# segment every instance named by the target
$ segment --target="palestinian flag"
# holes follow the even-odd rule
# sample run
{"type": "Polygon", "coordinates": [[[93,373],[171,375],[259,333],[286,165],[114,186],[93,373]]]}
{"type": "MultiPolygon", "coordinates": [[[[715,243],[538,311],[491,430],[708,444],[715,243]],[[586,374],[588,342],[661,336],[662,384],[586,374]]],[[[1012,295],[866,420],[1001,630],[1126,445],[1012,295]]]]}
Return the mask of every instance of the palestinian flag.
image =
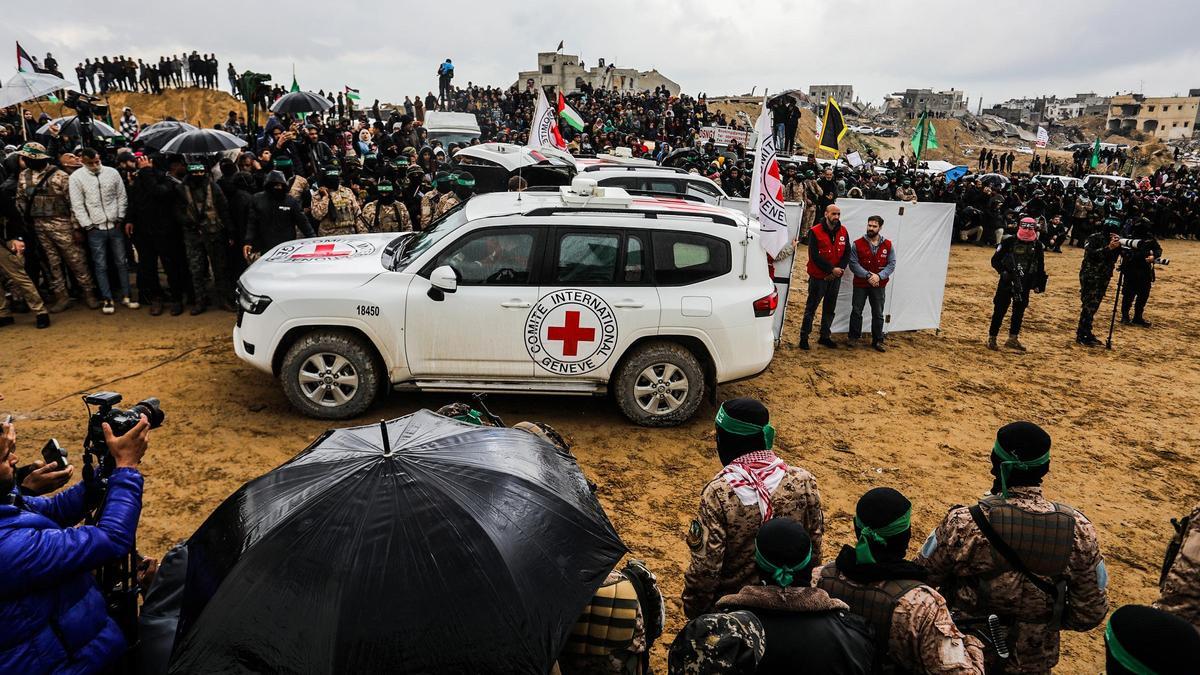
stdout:
{"type": "Polygon", "coordinates": [[[32,59],[28,53],[20,46],[19,42],[16,43],[17,66],[18,72],[35,73],[39,71],[34,64],[32,59]]]}
{"type": "Polygon", "coordinates": [[[345,89],[344,93],[347,100],[356,101],[360,100],[360,93],[358,89],[355,89],[345,85],[345,89]]]}
{"type": "Polygon", "coordinates": [[[584,121],[577,111],[576,111],[568,105],[562,91],[558,92],[557,107],[557,113],[560,119],[573,129],[582,132],[585,127],[584,121]]]}

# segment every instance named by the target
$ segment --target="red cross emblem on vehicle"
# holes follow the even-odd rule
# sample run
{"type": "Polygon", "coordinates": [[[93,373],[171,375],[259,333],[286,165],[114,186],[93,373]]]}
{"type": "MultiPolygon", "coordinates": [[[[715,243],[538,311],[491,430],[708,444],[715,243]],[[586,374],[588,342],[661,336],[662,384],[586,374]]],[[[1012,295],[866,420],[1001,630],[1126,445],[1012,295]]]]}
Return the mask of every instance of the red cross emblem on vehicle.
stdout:
{"type": "Polygon", "coordinates": [[[562,342],[562,356],[577,356],[579,342],[591,342],[595,340],[596,328],[580,327],[580,311],[566,311],[565,316],[565,326],[550,326],[547,330],[547,339],[562,342]]]}
{"type": "Polygon", "coordinates": [[[318,258],[348,256],[354,253],[354,248],[343,245],[340,250],[337,243],[323,243],[315,246],[311,252],[299,253],[299,252],[292,254],[291,258],[318,258]]]}

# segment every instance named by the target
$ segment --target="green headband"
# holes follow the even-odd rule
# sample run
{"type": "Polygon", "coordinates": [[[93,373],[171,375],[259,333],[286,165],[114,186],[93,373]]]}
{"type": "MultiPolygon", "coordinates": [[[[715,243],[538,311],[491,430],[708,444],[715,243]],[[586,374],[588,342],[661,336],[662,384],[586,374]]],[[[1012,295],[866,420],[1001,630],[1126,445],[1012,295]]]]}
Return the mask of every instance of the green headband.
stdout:
{"type": "Polygon", "coordinates": [[[289,158],[283,158],[275,159],[273,163],[275,167],[288,167],[293,166],[293,161],[289,158]]]}
{"type": "Polygon", "coordinates": [[[464,178],[456,176],[453,181],[459,186],[464,187],[475,187],[475,180],[472,178],[464,178]]]}
{"type": "Polygon", "coordinates": [[[900,517],[888,525],[878,528],[872,528],[864,523],[856,515],[855,524],[860,530],[859,538],[855,548],[856,561],[860,564],[872,564],[877,563],[870,548],[872,542],[882,545],[886,544],[885,538],[900,534],[910,529],[911,525],[911,508],[900,517]]]}
{"type": "Polygon", "coordinates": [[[205,171],[205,165],[197,163],[192,163],[187,165],[187,171],[190,172],[205,171]]]}
{"type": "Polygon", "coordinates": [[[801,562],[793,566],[788,567],[776,565],[766,559],[756,545],[755,550],[755,556],[757,564],[761,569],[769,573],[774,580],[782,587],[790,587],[794,578],[796,573],[803,570],[810,564],[812,556],[811,541],[808,552],[801,562]]]}
{"type": "Polygon", "coordinates": [[[392,184],[381,184],[376,187],[379,192],[392,192],[394,188],[392,184]]]}
{"type": "Polygon", "coordinates": [[[1157,675],[1156,672],[1145,665],[1135,657],[1125,650],[1116,637],[1110,620],[1105,629],[1105,637],[1107,642],[1108,650],[1119,664],[1136,675],[1157,675]]]}
{"type": "Polygon", "coordinates": [[[735,435],[746,436],[761,434],[763,438],[766,450],[771,450],[775,436],[775,428],[769,423],[762,426],[736,419],[729,415],[722,405],[719,409],[715,421],[718,428],[735,435]]]}
{"type": "Polygon", "coordinates": [[[479,426],[483,425],[481,413],[473,409],[462,415],[455,416],[453,419],[462,422],[479,426]]]}
{"type": "Polygon", "coordinates": [[[1024,460],[1007,451],[996,441],[993,448],[993,453],[1001,459],[1000,472],[1000,477],[1002,489],[1002,496],[1007,499],[1007,479],[1013,468],[1027,470],[1048,464],[1050,459],[1049,450],[1043,455],[1034,459],[1024,460]]]}

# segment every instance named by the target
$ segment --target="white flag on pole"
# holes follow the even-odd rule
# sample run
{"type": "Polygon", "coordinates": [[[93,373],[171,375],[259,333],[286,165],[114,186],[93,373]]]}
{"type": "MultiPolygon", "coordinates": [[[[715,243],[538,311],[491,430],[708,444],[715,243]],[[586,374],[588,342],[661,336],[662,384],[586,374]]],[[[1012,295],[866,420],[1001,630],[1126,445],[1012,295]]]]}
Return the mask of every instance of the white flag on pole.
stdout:
{"type": "Polygon", "coordinates": [[[766,108],[765,96],[756,127],[758,139],[749,195],[749,216],[758,222],[761,234],[761,246],[773,258],[788,244],[788,233],[782,181],[777,160],[771,113],[766,108]]]}
{"type": "Polygon", "coordinates": [[[1039,148],[1044,148],[1048,146],[1049,136],[1047,130],[1041,126],[1037,126],[1036,145],[1039,148]]]}
{"type": "Polygon", "coordinates": [[[558,129],[555,112],[549,105],[544,89],[537,86],[539,97],[535,108],[527,142],[527,147],[540,148],[546,146],[550,146],[565,150],[566,145],[558,129]]]}

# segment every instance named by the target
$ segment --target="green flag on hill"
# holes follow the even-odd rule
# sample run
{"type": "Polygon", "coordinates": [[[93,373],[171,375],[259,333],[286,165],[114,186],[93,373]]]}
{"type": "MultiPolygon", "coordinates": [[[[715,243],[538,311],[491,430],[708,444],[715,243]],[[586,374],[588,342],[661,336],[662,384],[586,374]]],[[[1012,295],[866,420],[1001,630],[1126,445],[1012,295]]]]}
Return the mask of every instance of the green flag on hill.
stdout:
{"type": "Polygon", "coordinates": [[[916,160],[920,161],[925,149],[939,148],[936,136],[936,130],[931,120],[928,119],[927,111],[922,113],[911,139],[911,143],[916,160]]]}
{"type": "Polygon", "coordinates": [[[1099,162],[1100,148],[1100,141],[1098,137],[1094,141],[1090,162],[1090,167],[1094,168],[1098,166],[1099,162]]]}

